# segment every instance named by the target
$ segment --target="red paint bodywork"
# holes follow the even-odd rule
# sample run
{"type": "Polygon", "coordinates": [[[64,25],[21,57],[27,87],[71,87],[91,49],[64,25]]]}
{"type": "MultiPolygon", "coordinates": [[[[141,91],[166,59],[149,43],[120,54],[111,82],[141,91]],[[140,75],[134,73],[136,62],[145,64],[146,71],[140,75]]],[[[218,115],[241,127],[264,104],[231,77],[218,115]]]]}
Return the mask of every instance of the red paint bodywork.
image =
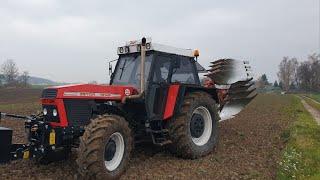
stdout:
{"type": "Polygon", "coordinates": [[[165,110],[163,118],[165,120],[167,120],[173,115],[175,106],[176,105],[176,101],[178,96],[180,85],[176,84],[172,85],[170,85],[168,92],[167,100],[166,103],[165,110]]]}
{"type": "Polygon", "coordinates": [[[40,102],[44,105],[56,105],[60,119],[59,123],[52,122],[51,125],[54,127],[67,127],[68,123],[67,116],[63,100],[66,99],[85,99],[113,101],[117,101],[121,102],[126,96],[131,95],[138,94],[138,91],[134,87],[128,86],[123,86],[103,85],[83,84],[74,85],[58,86],[47,88],[50,89],[57,89],[57,95],[55,99],[50,99],[42,98],[40,102]]]}

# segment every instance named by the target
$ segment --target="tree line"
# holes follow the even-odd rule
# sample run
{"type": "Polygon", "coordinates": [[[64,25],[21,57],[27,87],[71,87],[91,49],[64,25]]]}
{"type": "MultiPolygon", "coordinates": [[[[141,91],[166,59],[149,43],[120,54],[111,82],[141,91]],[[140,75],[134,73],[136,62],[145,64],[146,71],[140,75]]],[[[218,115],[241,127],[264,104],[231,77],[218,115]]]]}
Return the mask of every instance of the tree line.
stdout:
{"type": "Polygon", "coordinates": [[[306,91],[320,92],[320,54],[316,54],[309,55],[306,61],[298,62],[297,58],[284,57],[279,65],[279,73],[278,71],[279,85],[285,91],[289,91],[293,90],[306,91]]]}
{"type": "Polygon", "coordinates": [[[0,87],[27,87],[29,86],[29,82],[28,84],[30,78],[29,73],[28,71],[24,71],[20,73],[17,65],[14,60],[10,59],[8,60],[6,60],[0,67],[0,87]]]}
{"type": "Polygon", "coordinates": [[[277,74],[278,76],[278,82],[277,80],[273,83],[269,82],[266,74],[264,74],[256,80],[256,87],[261,90],[266,90],[271,87],[279,88],[286,92],[291,91],[317,92],[320,92],[320,54],[312,54],[307,57],[307,59],[299,62],[297,58],[293,57],[292,58],[288,57],[283,57],[283,58],[279,65],[279,70],[277,74]]]}

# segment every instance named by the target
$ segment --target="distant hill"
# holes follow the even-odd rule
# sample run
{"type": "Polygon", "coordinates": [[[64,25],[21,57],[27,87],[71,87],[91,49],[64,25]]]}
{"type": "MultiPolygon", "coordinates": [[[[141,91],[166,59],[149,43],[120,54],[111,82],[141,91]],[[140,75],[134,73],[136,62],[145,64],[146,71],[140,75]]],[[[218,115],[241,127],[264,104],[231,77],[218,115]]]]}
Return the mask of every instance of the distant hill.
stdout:
{"type": "MultiPolygon", "coordinates": [[[[62,83],[53,81],[48,79],[37,77],[31,76],[28,82],[29,84],[34,85],[60,85],[69,84],[67,83],[62,83]]],[[[0,85],[1,83],[3,84],[5,83],[4,78],[4,77],[1,73],[0,75],[0,85]]]]}
{"type": "Polygon", "coordinates": [[[62,84],[48,79],[37,77],[31,76],[29,79],[28,83],[32,85],[57,85],[62,84]]]}

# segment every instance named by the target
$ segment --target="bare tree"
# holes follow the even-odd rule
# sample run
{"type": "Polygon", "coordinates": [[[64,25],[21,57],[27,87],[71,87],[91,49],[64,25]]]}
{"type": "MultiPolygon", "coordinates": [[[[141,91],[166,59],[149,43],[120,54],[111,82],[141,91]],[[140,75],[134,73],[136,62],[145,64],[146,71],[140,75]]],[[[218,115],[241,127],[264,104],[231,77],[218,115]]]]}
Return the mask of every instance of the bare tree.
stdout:
{"type": "Polygon", "coordinates": [[[298,84],[300,88],[306,91],[320,91],[320,54],[313,54],[308,56],[308,60],[304,62],[302,62],[298,68],[298,74],[297,72],[298,80],[298,84]]]}
{"type": "Polygon", "coordinates": [[[263,74],[261,77],[261,79],[265,85],[269,85],[269,82],[266,74],[263,74]]]}
{"type": "Polygon", "coordinates": [[[309,62],[302,62],[298,68],[297,73],[299,85],[300,88],[306,91],[312,90],[311,89],[311,82],[312,78],[311,65],[309,62]]]}
{"type": "Polygon", "coordinates": [[[314,53],[308,57],[308,61],[310,62],[311,66],[310,68],[312,77],[311,82],[311,90],[314,91],[320,91],[320,54],[316,54],[314,53]]]}
{"type": "Polygon", "coordinates": [[[269,85],[269,84],[266,74],[264,74],[258,78],[256,82],[256,86],[257,88],[262,89],[269,85]]]}
{"type": "Polygon", "coordinates": [[[29,72],[28,71],[24,71],[20,77],[19,77],[21,85],[24,87],[28,87],[29,83],[28,85],[29,78],[30,80],[29,72]]]}
{"type": "Polygon", "coordinates": [[[0,89],[3,85],[4,76],[1,74],[0,75],[0,89]]]}
{"type": "Polygon", "coordinates": [[[17,65],[16,64],[13,60],[9,59],[2,64],[0,72],[4,75],[4,78],[8,86],[11,86],[16,84],[17,82],[17,77],[19,76],[18,69],[17,65]]]}
{"type": "Polygon", "coordinates": [[[2,82],[3,78],[4,79],[2,74],[0,74],[0,88],[1,88],[3,83],[2,82]]]}
{"type": "Polygon", "coordinates": [[[255,85],[258,89],[262,89],[265,88],[265,83],[262,78],[262,76],[261,76],[256,80],[255,85]]]}
{"type": "Polygon", "coordinates": [[[282,82],[282,87],[285,91],[289,91],[290,87],[291,84],[295,82],[297,73],[298,62],[296,58],[291,58],[291,59],[288,57],[284,57],[279,66],[278,79],[279,77],[280,82],[282,82]]]}

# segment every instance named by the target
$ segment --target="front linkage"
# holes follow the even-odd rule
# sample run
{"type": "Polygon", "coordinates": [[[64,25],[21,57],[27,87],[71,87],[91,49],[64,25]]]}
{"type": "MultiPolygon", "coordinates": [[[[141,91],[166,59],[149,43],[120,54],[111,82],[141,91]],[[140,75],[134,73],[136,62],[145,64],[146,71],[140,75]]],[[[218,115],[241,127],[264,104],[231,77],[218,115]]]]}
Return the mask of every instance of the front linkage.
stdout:
{"type": "Polygon", "coordinates": [[[0,127],[0,163],[4,163],[8,162],[12,160],[21,159],[26,159],[33,158],[43,161],[51,161],[55,160],[60,159],[70,152],[72,146],[76,146],[78,137],[82,135],[85,129],[81,128],[69,127],[64,128],[60,127],[55,127],[51,126],[49,122],[45,122],[42,115],[37,115],[25,116],[3,113],[2,112],[0,120],[5,117],[24,120],[25,124],[25,127],[28,139],[28,143],[24,144],[12,144],[12,129],[0,127]],[[64,153],[57,153],[62,152],[64,153]]]}

